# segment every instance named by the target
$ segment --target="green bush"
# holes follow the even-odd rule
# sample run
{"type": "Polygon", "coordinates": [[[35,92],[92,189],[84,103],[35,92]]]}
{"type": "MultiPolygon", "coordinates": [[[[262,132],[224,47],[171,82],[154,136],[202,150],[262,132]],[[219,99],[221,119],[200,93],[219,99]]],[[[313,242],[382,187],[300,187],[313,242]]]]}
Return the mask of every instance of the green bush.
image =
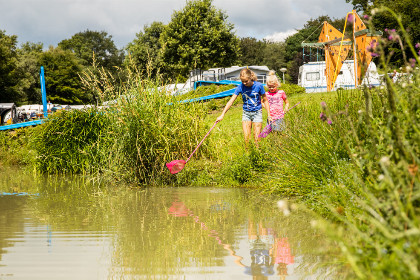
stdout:
{"type": "Polygon", "coordinates": [[[305,93],[305,88],[302,87],[294,84],[288,84],[282,83],[280,87],[280,89],[285,91],[286,95],[286,96],[290,97],[296,95],[305,93]]]}
{"type": "Polygon", "coordinates": [[[30,127],[18,129],[5,131],[0,131],[0,157],[1,159],[0,164],[9,165],[31,165],[35,159],[35,155],[34,151],[29,148],[29,142],[33,135],[34,128],[30,127]]]}

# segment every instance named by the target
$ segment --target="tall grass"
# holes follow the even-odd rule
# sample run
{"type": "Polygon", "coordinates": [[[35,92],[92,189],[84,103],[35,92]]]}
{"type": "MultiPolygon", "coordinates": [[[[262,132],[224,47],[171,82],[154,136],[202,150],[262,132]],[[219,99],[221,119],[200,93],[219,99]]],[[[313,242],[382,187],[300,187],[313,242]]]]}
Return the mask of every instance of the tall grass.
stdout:
{"type": "Polygon", "coordinates": [[[42,125],[37,127],[33,135],[32,144],[37,153],[35,165],[39,171],[47,173],[94,173],[97,169],[101,169],[103,161],[103,149],[106,148],[105,140],[110,128],[110,119],[107,112],[94,109],[87,109],[85,110],[60,111],[50,116],[48,120],[42,125]]]}
{"type": "MultiPolygon", "coordinates": [[[[104,103],[105,98],[114,98],[108,107],[104,109],[95,108],[91,109],[74,111],[62,111],[53,115],[44,125],[40,126],[33,141],[33,145],[38,155],[36,162],[37,169],[43,172],[56,173],[87,173],[98,176],[107,176],[116,180],[125,179],[129,181],[144,184],[156,184],[174,181],[164,164],[174,159],[186,159],[199,140],[204,128],[201,121],[205,114],[202,104],[189,103],[185,104],[179,102],[179,97],[175,97],[167,93],[163,84],[149,79],[144,79],[138,71],[129,71],[129,77],[122,87],[115,87],[109,73],[105,73],[103,69],[96,69],[83,74],[83,80],[86,87],[95,92],[99,99],[99,103],[104,103]]],[[[198,153],[205,153],[207,148],[203,147],[198,153]]]]}
{"type": "MultiPolygon", "coordinates": [[[[202,104],[190,103],[178,103],[179,99],[161,92],[155,83],[147,81],[139,87],[133,87],[127,92],[130,97],[123,99],[117,108],[118,112],[113,114],[115,126],[113,130],[121,148],[120,156],[129,170],[134,175],[143,183],[156,183],[173,180],[164,163],[177,159],[187,159],[205,130],[202,120],[205,115],[202,104]]],[[[205,146],[198,153],[206,152],[205,146]]]]}
{"type": "MultiPolygon", "coordinates": [[[[271,139],[277,166],[264,189],[273,193],[292,196],[299,196],[314,210],[328,218],[328,222],[320,223],[321,227],[336,241],[342,253],[342,259],[353,271],[347,278],[370,279],[420,279],[420,177],[418,172],[420,148],[420,81],[418,50],[413,49],[412,54],[406,55],[414,57],[404,68],[409,78],[403,83],[393,83],[389,77],[385,76],[385,86],[382,88],[335,92],[335,99],[321,103],[303,106],[288,115],[286,136],[271,139]]],[[[385,72],[393,72],[388,67],[389,57],[381,51],[381,47],[388,43],[384,39],[375,50],[380,54],[380,64],[385,72]]],[[[405,31],[401,26],[400,33],[405,38],[405,31]]],[[[392,12],[384,7],[383,11],[392,12]]]]}

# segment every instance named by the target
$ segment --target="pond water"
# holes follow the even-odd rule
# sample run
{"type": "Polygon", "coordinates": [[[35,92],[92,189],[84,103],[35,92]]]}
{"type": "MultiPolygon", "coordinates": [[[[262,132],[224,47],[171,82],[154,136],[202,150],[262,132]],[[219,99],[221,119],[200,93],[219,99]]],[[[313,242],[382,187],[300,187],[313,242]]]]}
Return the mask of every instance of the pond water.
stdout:
{"type": "Polygon", "coordinates": [[[55,176],[42,176],[14,169],[0,168],[0,279],[202,279],[340,279],[332,276],[334,269],[326,264],[325,255],[328,250],[326,241],[322,234],[310,226],[311,217],[302,211],[281,212],[277,205],[276,200],[260,196],[244,189],[225,189],[208,187],[194,188],[159,188],[131,189],[121,186],[98,187],[86,179],[55,176]]]}

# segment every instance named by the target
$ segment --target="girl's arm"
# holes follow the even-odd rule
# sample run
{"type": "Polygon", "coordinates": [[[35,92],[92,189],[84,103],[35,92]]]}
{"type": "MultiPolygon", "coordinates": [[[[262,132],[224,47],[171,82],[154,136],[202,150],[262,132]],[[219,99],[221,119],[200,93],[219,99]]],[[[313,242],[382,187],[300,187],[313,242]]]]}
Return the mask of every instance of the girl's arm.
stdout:
{"type": "Polygon", "coordinates": [[[219,121],[223,120],[225,114],[229,109],[232,105],[236,99],[238,95],[234,94],[233,94],[231,98],[226,105],[223,111],[220,116],[216,119],[217,122],[221,122],[219,121]]]}
{"type": "Polygon", "coordinates": [[[289,108],[289,102],[287,98],[285,100],[285,106],[284,111],[287,112],[289,108]]]}
{"type": "Polygon", "coordinates": [[[266,108],[268,115],[267,120],[268,118],[269,123],[270,122],[272,121],[270,113],[269,103],[267,98],[265,93],[264,95],[263,93],[262,98],[262,104],[264,108],[266,108]]]}

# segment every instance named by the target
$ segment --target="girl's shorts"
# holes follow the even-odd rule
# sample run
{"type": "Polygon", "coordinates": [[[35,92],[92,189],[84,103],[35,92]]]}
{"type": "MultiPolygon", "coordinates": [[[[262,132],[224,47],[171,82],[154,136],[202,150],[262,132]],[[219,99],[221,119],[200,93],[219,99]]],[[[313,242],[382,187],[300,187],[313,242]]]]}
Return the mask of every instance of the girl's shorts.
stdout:
{"type": "Polygon", "coordinates": [[[243,111],[242,121],[249,121],[258,123],[258,122],[262,123],[263,122],[262,115],[262,108],[261,110],[255,111],[243,111]]]}
{"type": "Polygon", "coordinates": [[[277,119],[271,122],[271,126],[273,131],[283,131],[285,128],[285,124],[283,118],[279,119],[277,119]]]}

